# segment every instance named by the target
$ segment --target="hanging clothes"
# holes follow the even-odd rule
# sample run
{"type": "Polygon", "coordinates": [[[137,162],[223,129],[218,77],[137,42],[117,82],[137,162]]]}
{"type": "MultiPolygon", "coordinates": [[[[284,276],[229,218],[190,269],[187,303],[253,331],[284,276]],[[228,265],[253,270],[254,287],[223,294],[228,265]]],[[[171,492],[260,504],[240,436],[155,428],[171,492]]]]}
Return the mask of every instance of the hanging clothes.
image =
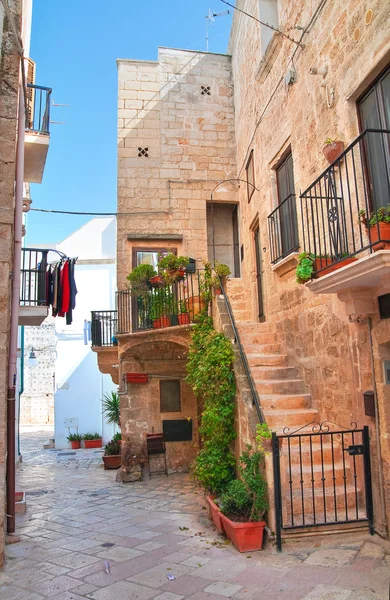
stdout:
{"type": "Polygon", "coordinates": [[[63,259],[59,262],[48,266],[46,276],[47,296],[48,302],[52,307],[52,316],[66,317],[66,325],[72,324],[73,316],[73,311],[76,305],[76,299],[77,289],[75,281],[75,263],[77,259],[63,259]]]}

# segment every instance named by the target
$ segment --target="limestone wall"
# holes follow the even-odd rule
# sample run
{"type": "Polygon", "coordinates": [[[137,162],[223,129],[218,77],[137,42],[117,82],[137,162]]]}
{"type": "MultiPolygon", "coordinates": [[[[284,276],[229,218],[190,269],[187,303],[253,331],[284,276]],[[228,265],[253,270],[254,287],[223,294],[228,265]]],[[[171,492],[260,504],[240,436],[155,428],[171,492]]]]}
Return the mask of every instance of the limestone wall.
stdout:
{"type": "MultiPolygon", "coordinates": [[[[374,466],[375,508],[377,526],[383,531],[378,488],[375,420],[364,415],[362,392],[372,387],[367,323],[349,323],[343,303],[334,295],[317,295],[295,283],[294,262],[278,271],[272,269],[268,233],[267,216],[278,205],[275,167],[288,150],[292,150],[296,196],[316,179],[327,166],[322,150],[325,139],[329,137],[343,140],[346,146],[358,135],[359,130],[356,106],[356,99],[390,60],[390,44],[388,29],[390,5],[384,0],[375,0],[369,3],[354,0],[326,2],[317,15],[315,10],[318,4],[305,0],[294,2],[279,0],[279,26],[297,41],[303,33],[294,26],[309,27],[302,40],[305,48],[300,48],[282,36],[276,34],[262,57],[260,28],[257,22],[239,13],[235,13],[230,44],[233,69],[238,176],[245,176],[245,167],[250,151],[254,151],[256,191],[248,205],[245,188],[240,190],[241,238],[244,245],[243,277],[247,287],[254,320],[257,308],[254,249],[251,225],[259,220],[263,265],[263,288],[266,320],[275,326],[286,352],[290,355],[291,363],[298,366],[322,418],[346,425],[352,421],[370,426],[374,466]],[[329,67],[324,82],[335,90],[334,105],[328,109],[322,76],[309,75],[310,67],[329,67]],[[286,90],[283,78],[293,64],[297,81],[286,90]],[[366,12],[372,8],[373,20],[366,26],[366,12]]],[[[379,383],[382,444],[385,480],[389,481],[390,473],[388,386],[383,386],[383,366],[379,359],[390,358],[390,333],[388,323],[374,317],[375,372],[379,383]]],[[[237,6],[258,17],[258,2],[254,0],[240,0],[237,6]]],[[[302,232],[299,224],[300,243],[302,248],[302,232]]],[[[386,499],[390,505],[389,489],[386,499]]]]}
{"type": "MultiPolygon", "coordinates": [[[[13,244],[14,200],[13,195],[15,175],[15,147],[16,135],[17,95],[19,71],[19,58],[16,51],[14,36],[11,30],[10,24],[0,11],[0,44],[1,48],[0,61],[0,194],[1,201],[0,220],[0,391],[0,567],[3,561],[5,516],[5,479],[6,441],[6,404],[8,381],[8,351],[10,316],[11,280],[13,244]]],[[[15,18],[16,23],[20,23],[21,11],[21,2],[12,0],[8,3],[15,18]]]]}

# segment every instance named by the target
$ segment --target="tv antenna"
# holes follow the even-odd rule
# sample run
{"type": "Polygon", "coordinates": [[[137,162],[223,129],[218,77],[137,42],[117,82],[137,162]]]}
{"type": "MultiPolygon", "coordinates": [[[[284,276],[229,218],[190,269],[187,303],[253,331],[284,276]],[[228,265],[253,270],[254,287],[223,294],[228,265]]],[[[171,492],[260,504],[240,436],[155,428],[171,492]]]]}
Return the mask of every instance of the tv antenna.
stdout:
{"type": "Polygon", "coordinates": [[[227,10],[220,12],[217,13],[213,11],[212,11],[210,7],[208,13],[205,18],[206,20],[206,52],[210,51],[209,50],[209,28],[211,25],[212,27],[216,17],[228,15],[232,13],[232,11],[231,10],[227,10]]]}

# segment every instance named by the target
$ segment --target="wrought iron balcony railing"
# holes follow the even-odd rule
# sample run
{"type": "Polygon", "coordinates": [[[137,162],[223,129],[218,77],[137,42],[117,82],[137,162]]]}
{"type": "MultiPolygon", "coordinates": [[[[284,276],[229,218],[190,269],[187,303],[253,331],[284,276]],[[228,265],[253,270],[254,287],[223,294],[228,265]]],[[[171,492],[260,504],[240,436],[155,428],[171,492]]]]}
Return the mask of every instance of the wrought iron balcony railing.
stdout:
{"type": "Polygon", "coordinates": [[[186,273],[181,281],[177,281],[167,285],[160,283],[161,287],[151,287],[144,295],[137,295],[128,290],[118,291],[116,295],[116,311],[100,311],[92,312],[92,321],[91,325],[93,346],[111,346],[117,343],[116,335],[165,328],[180,325],[187,325],[194,322],[196,315],[206,307],[206,303],[201,293],[203,275],[198,272],[194,273],[186,273]]]}
{"type": "Polygon", "coordinates": [[[52,89],[32,84],[27,84],[27,100],[26,123],[26,130],[37,133],[49,134],[50,122],[50,110],[52,89]]]}
{"type": "Polygon", "coordinates": [[[390,234],[382,229],[381,212],[389,215],[390,193],[390,130],[367,129],[354,140],[343,152],[300,196],[303,243],[305,251],[315,254],[319,261],[318,272],[349,257],[353,257],[366,251],[371,252],[383,248],[386,242],[390,242],[390,234]]]}
{"type": "Polygon", "coordinates": [[[48,306],[47,274],[48,256],[49,250],[40,250],[23,248],[21,256],[21,273],[20,306],[48,306]]]}
{"type": "Polygon", "coordinates": [[[296,199],[295,194],[290,194],[268,217],[268,223],[270,243],[271,261],[274,264],[292,252],[297,250],[299,246],[297,218],[296,203],[296,199]]]}

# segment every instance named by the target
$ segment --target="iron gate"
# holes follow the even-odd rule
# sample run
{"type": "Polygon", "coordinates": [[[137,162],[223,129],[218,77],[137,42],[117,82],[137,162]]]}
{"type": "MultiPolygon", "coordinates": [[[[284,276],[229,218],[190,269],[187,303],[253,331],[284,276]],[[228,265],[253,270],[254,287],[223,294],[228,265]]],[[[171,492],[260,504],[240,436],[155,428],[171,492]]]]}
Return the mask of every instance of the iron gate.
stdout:
{"type": "Polygon", "coordinates": [[[349,429],[336,425],[337,429],[331,432],[332,423],[311,423],[290,433],[289,428],[285,428],[282,435],[272,434],[277,549],[281,552],[281,540],[282,530],[293,530],[310,527],[361,522],[367,522],[371,533],[374,534],[369,437],[368,426],[358,429],[354,422],[349,429]]]}

